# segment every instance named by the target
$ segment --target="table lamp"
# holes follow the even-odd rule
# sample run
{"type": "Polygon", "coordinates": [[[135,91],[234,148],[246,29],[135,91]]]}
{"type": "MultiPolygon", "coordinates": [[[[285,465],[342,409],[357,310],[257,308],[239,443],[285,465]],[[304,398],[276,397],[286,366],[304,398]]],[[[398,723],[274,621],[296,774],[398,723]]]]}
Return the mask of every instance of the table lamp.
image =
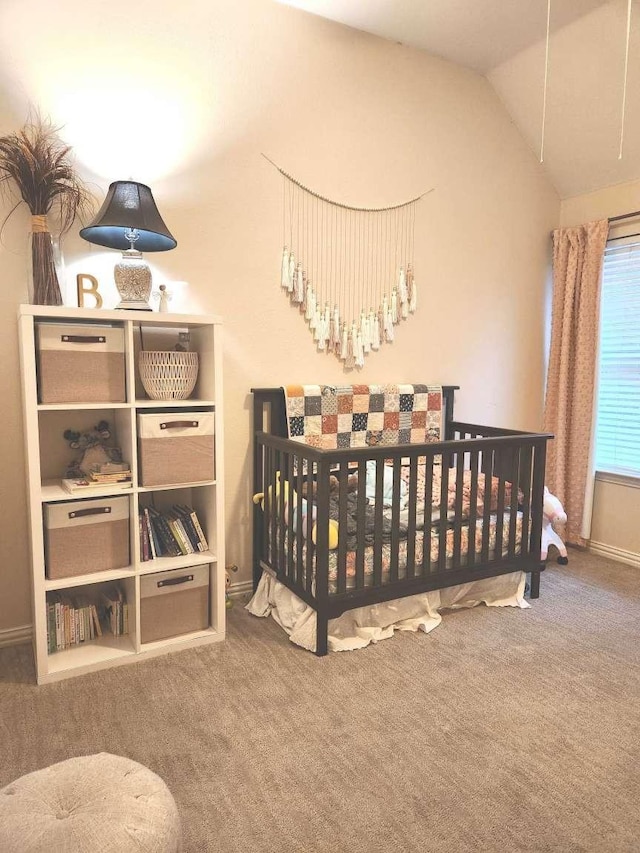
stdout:
{"type": "Polygon", "coordinates": [[[143,184],[131,181],[116,181],[110,184],[106,198],[95,218],[88,226],[80,230],[80,236],[92,244],[122,250],[122,258],[114,267],[114,278],[121,301],[115,306],[119,309],[152,310],[149,301],[152,285],[150,268],[142,258],[142,252],[166,251],[176,247],[177,242],[166,226],[158,210],[150,188],[143,184]]]}

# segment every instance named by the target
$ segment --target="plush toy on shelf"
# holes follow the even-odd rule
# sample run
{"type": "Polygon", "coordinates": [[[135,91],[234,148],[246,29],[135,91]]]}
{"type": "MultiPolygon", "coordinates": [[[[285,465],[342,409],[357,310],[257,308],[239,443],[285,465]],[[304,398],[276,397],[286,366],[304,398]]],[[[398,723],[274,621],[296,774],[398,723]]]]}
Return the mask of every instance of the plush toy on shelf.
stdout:
{"type": "Polygon", "coordinates": [[[63,437],[68,442],[71,449],[80,451],[81,455],[70,463],[65,476],[69,478],[80,478],[88,476],[93,470],[101,470],[110,463],[119,464],[123,462],[120,448],[110,446],[111,432],[108,422],[103,420],[91,429],[84,432],[75,431],[70,429],[65,430],[63,437]]]}
{"type": "Polygon", "coordinates": [[[568,561],[567,548],[558,532],[558,528],[562,529],[567,521],[567,515],[559,499],[550,492],[545,485],[544,490],[542,535],[541,546],[541,559],[546,561],[549,545],[555,545],[559,552],[557,560],[559,564],[566,565],[568,561]]]}

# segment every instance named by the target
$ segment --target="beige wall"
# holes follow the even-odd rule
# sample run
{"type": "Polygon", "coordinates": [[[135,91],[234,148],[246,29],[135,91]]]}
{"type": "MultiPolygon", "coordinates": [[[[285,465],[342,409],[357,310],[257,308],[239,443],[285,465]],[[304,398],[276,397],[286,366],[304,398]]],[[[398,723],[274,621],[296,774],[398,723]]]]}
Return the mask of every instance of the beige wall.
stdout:
{"type": "Polygon", "coordinates": [[[622,215],[637,211],[640,207],[640,180],[613,185],[599,191],[561,200],[561,226],[566,227],[575,226],[590,221],[622,215]]]}
{"type": "MultiPolygon", "coordinates": [[[[598,476],[595,485],[591,536],[592,546],[607,551],[617,558],[640,564],[640,534],[637,521],[640,516],[640,483],[629,479],[598,476]]],[[[561,204],[561,225],[568,227],[591,221],[626,214],[640,209],[640,180],[608,187],[600,191],[563,200],[561,204]]],[[[624,225],[636,232],[640,230],[640,220],[634,220],[624,225]]]]}
{"type": "MultiPolygon", "coordinates": [[[[14,93],[24,91],[63,124],[78,158],[104,189],[110,180],[131,176],[151,183],[162,214],[180,243],[175,251],[151,258],[157,281],[179,281],[180,307],[221,314],[225,317],[226,495],[228,561],[240,565],[239,581],[251,576],[251,387],[296,382],[423,381],[459,384],[457,411],[462,418],[532,430],[541,427],[545,288],[550,229],[558,224],[560,200],[485,79],[443,61],[264,0],[189,3],[189,14],[165,5],[162,20],[154,23],[155,2],[136,3],[134,25],[129,24],[130,3],[119,0],[109,4],[109,15],[91,20],[92,4],[61,0],[41,16],[33,15],[33,1],[22,0],[1,13],[5,104],[0,103],[0,130],[17,128],[14,93]],[[307,328],[279,290],[279,261],[282,249],[282,180],[260,152],[327,197],[365,206],[392,204],[434,187],[418,209],[415,260],[420,295],[418,313],[399,328],[395,342],[369,357],[363,371],[346,375],[336,358],[316,353],[307,328]],[[136,94],[138,74],[150,88],[157,75],[164,86],[157,103],[136,94]],[[116,173],[114,164],[124,138],[132,161],[127,172],[116,173]],[[136,159],[136,146],[150,127],[155,134],[148,144],[149,162],[136,159]],[[48,38],[50,26],[64,26],[63,42],[48,38]],[[103,141],[103,169],[92,142],[103,141]],[[160,104],[172,84],[170,110],[160,104]],[[89,80],[91,89],[84,101],[78,94],[89,80]],[[107,90],[111,68],[117,93],[107,90]],[[121,109],[110,113],[114,96],[121,109]]],[[[0,247],[5,416],[0,425],[5,466],[1,535],[3,594],[0,598],[0,629],[29,623],[22,454],[15,324],[16,305],[24,298],[21,222],[0,247]]],[[[67,241],[66,255],[72,269],[95,270],[107,289],[102,256],[77,239],[67,241]]]]}

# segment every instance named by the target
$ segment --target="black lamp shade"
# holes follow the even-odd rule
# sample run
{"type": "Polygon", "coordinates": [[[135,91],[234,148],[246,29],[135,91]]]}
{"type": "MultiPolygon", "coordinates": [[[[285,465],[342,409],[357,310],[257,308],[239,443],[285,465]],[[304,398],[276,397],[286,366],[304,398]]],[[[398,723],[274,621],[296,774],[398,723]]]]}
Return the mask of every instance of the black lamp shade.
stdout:
{"type": "Polygon", "coordinates": [[[135,242],[135,250],[142,252],[169,251],[177,246],[177,242],[169,231],[161,217],[149,187],[140,183],[128,181],[117,181],[110,184],[106,198],[95,218],[88,226],[80,230],[80,236],[89,242],[94,244],[124,251],[130,248],[130,242],[125,235],[126,229],[136,229],[139,237],[135,242]]]}

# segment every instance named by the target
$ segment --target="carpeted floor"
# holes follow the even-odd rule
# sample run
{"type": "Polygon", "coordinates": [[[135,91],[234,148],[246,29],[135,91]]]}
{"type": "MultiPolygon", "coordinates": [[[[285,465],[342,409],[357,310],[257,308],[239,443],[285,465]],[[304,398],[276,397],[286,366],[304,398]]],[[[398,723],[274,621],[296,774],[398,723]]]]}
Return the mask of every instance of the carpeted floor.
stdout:
{"type": "Polygon", "coordinates": [[[184,853],[413,853],[435,851],[635,851],[640,849],[640,574],[635,568],[571,551],[569,567],[552,564],[542,577],[541,596],[528,611],[482,607],[450,613],[432,634],[401,634],[360,651],[332,654],[322,660],[292,645],[274,621],[252,617],[237,603],[230,613],[228,642],[39,687],[35,685],[30,646],[0,649],[0,786],[27,772],[71,756],[106,751],[134,758],[162,776],[175,796],[183,820],[184,853]]]}

